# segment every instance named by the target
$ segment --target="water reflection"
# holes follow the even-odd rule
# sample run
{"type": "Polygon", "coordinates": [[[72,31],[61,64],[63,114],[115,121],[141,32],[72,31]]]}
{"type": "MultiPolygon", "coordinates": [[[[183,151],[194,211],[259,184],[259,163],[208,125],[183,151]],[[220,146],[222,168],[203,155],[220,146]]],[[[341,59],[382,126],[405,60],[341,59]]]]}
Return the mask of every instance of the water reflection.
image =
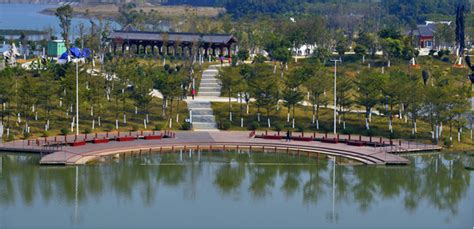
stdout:
{"type": "Polygon", "coordinates": [[[157,196],[164,192],[181,192],[183,200],[192,201],[207,195],[199,191],[199,186],[207,180],[222,198],[230,198],[234,200],[250,198],[258,202],[283,197],[282,201],[298,198],[302,207],[319,207],[323,209],[328,221],[336,222],[345,216],[337,211],[344,206],[356,206],[359,212],[366,214],[381,203],[387,201],[401,201],[399,207],[410,214],[420,210],[420,206],[434,208],[442,212],[442,217],[449,221],[459,213],[459,203],[473,198],[469,192],[472,173],[465,169],[462,163],[462,155],[435,155],[411,157],[411,165],[400,167],[343,166],[336,165],[334,171],[332,161],[310,159],[305,157],[256,153],[215,153],[191,154],[184,153],[169,155],[152,155],[115,160],[111,158],[100,164],[77,167],[44,167],[36,166],[39,158],[33,155],[16,155],[0,154],[0,209],[22,206],[28,208],[38,200],[44,203],[74,205],[73,222],[79,223],[83,220],[81,210],[81,204],[97,201],[111,195],[126,203],[141,201],[146,208],[157,204],[157,196]],[[327,204],[333,201],[332,206],[327,204]]]}

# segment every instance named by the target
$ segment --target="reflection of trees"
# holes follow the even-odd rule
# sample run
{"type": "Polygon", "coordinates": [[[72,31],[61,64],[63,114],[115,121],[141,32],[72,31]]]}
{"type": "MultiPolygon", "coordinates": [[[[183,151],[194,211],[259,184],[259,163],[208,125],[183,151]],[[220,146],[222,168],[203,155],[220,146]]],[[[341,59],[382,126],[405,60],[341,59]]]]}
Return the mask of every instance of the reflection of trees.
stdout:
{"type": "Polygon", "coordinates": [[[328,165],[327,161],[318,161],[317,166],[312,166],[308,168],[309,179],[303,186],[303,199],[304,203],[308,203],[317,204],[319,197],[324,195],[324,186],[327,186],[329,184],[328,180],[321,175],[321,172],[328,170],[328,165]]]}
{"type": "MultiPolygon", "coordinates": [[[[281,189],[285,194],[287,197],[294,195],[298,190],[300,186],[301,181],[300,176],[303,169],[299,166],[286,165],[284,166],[280,166],[279,169],[279,175],[283,177],[284,175],[284,180],[281,189]]],[[[285,163],[290,163],[290,164],[294,163],[298,163],[302,162],[298,158],[292,157],[293,158],[288,158],[285,163]]]]}
{"type": "Polygon", "coordinates": [[[358,204],[361,211],[366,212],[370,207],[374,200],[374,196],[376,195],[376,185],[374,177],[378,176],[377,171],[374,171],[374,169],[356,168],[354,171],[354,173],[357,178],[357,182],[352,188],[354,198],[358,204]]]}
{"type": "MultiPolygon", "coordinates": [[[[301,192],[304,204],[317,204],[320,199],[327,198],[332,186],[331,171],[327,161],[318,161],[301,157],[294,157],[254,153],[250,154],[221,154],[204,159],[200,161],[210,160],[225,161],[224,165],[216,166],[205,163],[193,163],[178,161],[176,155],[163,156],[161,162],[168,165],[143,165],[144,158],[127,158],[117,163],[83,166],[79,168],[79,203],[87,198],[97,198],[110,193],[115,193],[123,199],[131,200],[133,195],[140,195],[145,205],[154,205],[159,186],[168,186],[173,187],[182,186],[186,196],[195,198],[199,183],[208,177],[201,176],[203,168],[209,168],[214,186],[224,195],[230,194],[241,195],[237,190],[248,189],[253,198],[264,198],[275,189],[275,184],[281,183],[280,191],[289,197],[301,192]],[[295,166],[283,165],[277,163],[304,163],[313,165],[295,166]]],[[[405,209],[415,212],[421,202],[425,201],[434,208],[447,211],[451,215],[457,215],[459,202],[465,198],[471,179],[469,171],[465,170],[459,156],[455,155],[418,156],[409,166],[397,167],[347,166],[337,166],[336,177],[336,199],[338,203],[354,201],[362,211],[366,211],[380,199],[403,199],[405,209]]],[[[35,156],[16,156],[0,155],[3,159],[2,172],[0,176],[0,206],[15,205],[15,201],[21,200],[28,205],[33,204],[36,198],[42,198],[45,202],[58,201],[73,203],[75,196],[75,169],[71,167],[41,167],[36,165],[39,159],[35,156]]]]}
{"type": "Polygon", "coordinates": [[[241,186],[243,178],[244,178],[244,170],[243,166],[240,165],[235,168],[233,168],[230,164],[228,165],[224,165],[220,166],[215,173],[215,176],[214,183],[219,189],[223,194],[228,194],[237,191],[237,189],[241,186]]]}

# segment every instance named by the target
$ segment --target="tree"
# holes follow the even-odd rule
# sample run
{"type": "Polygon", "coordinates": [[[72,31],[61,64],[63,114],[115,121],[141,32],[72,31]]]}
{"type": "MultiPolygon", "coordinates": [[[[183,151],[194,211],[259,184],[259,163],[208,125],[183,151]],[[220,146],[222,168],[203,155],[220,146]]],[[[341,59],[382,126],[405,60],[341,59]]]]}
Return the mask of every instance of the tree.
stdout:
{"type": "Polygon", "coordinates": [[[267,126],[271,128],[271,122],[270,115],[274,110],[279,99],[279,80],[272,76],[272,72],[269,66],[264,64],[257,64],[254,67],[255,76],[249,79],[249,89],[256,101],[257,111],[257,120],[260,121],[260,108],[264,108],[266,110],[267,122],[267,126]]]}
{"type": "Polygon", "coordinates": [[[436,42],[436,45],[442,49],[446,49],[452,47],[455,42],[455,33],[454,28],[450,25],[448,25],[443,23],[440,23],[436,24],[436,29],[434,33],[434,38],[436,42]]]}
{"type": "MultiPolygon", "coordinates": [[[[410,82],[408,77],[405,73],[401,72],[391,72],[388,76],[383,78],[383,84],[381,88],[383,98],[382,99],[383,103],[390,109],[385,112],[388,119],[388,123],[389,131],[393,133],[393,119],[394,111],[393,113],[394,107],[398,104],[402,104],[402,99],[403,95],[409,87],[410,82]]],[[[402,109],[403,105],[399,108],[402,109]]]]}
{"type": "Polygon", "coordinates": [[[382,75],[369,71],[362,72],[357,78],[356,83],[358,89],[358,93],[356,101],[359,105],[365,107],[365,119],[366,129],[369,130],[370,128],[369,124],[371,120],[372,110],[375,105],[380,101],[381,89],[383,84],[383,80],[382,75]]]}
{"type": "Polygon", "coordinates": [[[92,120],[91,129],[94,130],[95,128],[95,121],[97,117],[97,120],[98,126],[101,126],[101,119],[102,117],[104,104],[103,103],[106,96],[106,92],[104,89],[106,86],[105,78],[92,76],[88,79],[88,82],[89,90],[87,90],[86,95],[90,104],[91,109],[90,112],[92,120]]]}
{"type": "Polygon", "coordinates": [[[390,58],[393,57],[397,58],[401,56],[402,54],[403,46],[400,40],[391,38],[386,38],[382,40],[381,44],[385,59],[388,61],[388,65],[390,68],[390,58]]]}
{"type": "Polygon", "coordinates": [[[71,20],[72,18],[73,8],[68,4],[65,5],[60,7],[56,9],[56,13],[55,14],[58,18],[60,21],[60,26],[62,30],[61,34],[65,42],[66,48],[68,51],[69,49],[69,33],[71,25],[71,20]]]}
{"type": "Polygon", "coordinates": [[[423,102],[425,99],[425,92],[424,90],[426,86],[424,86],[421,80],[417,79],[414,77],[412,77],[409,82],[406,86],[403,91],[403,93],[405,93],[407,100],[406,102],[407,106],[407,110],[410,115],[412,123],[412,133],[414,136],[417,132],[417,120],[418,118],[421,114],[423,107],[423,102]]]}
{"type": "Polygon", "coordinates": [[[364,32],[362,33],[361,33],[356,41],[357,44],[362,46],[369,50],[369,52],[374,59],[375,55],[375,54],[377,50],[377,36],[373,33],[364,32]]]}
{"type": "Polygon", "coordinates": [[[271,125],[271,121],[270,116],[271,114],[274,110],[276,106],[274,105],[278,102],[279,98],[279,87],[277,82],[266,77],[264,77],[259,80],[260,81],[258,85],[254,88],[255,94],[255,98],[258,106],[261,107],[265,108],[266,112],[267,120],[267,125],[270,129],[271,125]],[[263,79],[266,78],[265,80],[263,79]]]}
{"type": "Polygon", "coordinates": [[[362,56],[366,55],[367,50],[366,49],[364,46],[360,45],[356,45],[354,49],[355,54],[360,57],[364,57],[362,56]]]}
{"type": "Polygon", "coordinates": [[[52,103],[53,95],[57,94],[58,85],[56,81],[55,83],[54,77],[51,73],[51,72],[44,71],[39,77],[40,79],[38,83],[38,93],[37,93],[39,105],[43,107],[45,114],[44,112],[45,121],[44,128],[47,132],[50,128],[50,115],[52,110],[54,106],[50,103],[52,103]]]}
{"type": "Polygon", "coordinates": [[[326,48],[319,47],[315,49],[312,55],[312,58],[314,58],[321,63],[324,63],[331,55],[330,51],[326,48]]]}
{"type": "Polygon", "coordinates": [[[238,83],[240,83],[240,77],[239,68],[233,67],[229,67],[231,68],[223,68],[219,70],[219,74],[215,77],[219,80],[219,84],[221,85],[221,89],[228,97],[229,105],[228,103],[229,121],[232,121],[232,107],[231,98],[235,95],[234,86],[235,88],[238,83]]]}
{"type": "Polygon", "coordinates": [[[244,49],[240,49],[240,51],[239,49],[237,55],[239,59],[239,60],[243,62],[244,61],[248,59],[249,58],[249,54],[248,50],[244,49]]]}
{"type": "Polygon", "coordinates": [[[348,40],[342,32],[338,32],[336,36],[336,45],[335,49],[339,56],[339,57],[343,58],[344,54],[348,51],[349,45],[348,40]]]}
{"type": "Polygon", "coordinates": [[[285,88],[283,91],[282,97],[285,102],[284,104],[288,108],[287,123],[290,119],[290,109],[293,108],[292,123],[292,128],[295,128],[295,108],[298,103],[303,100],[304,96],[300,88],[303,82],[307,79],[312,75],[312,71],[309,67],[305,67],[294,70],[291,75],[289,73],[284,80],[285,88]]]}
{"type": "Polygon", "coordinates": [[[345,116],[347,112],[349,112],[351,106],[353,102],[352,98],[351,91],[353,87],[353,81],[348,75],[345,75],[338,77],[337,84],[337,103],[339,107],[339,112],[338,110],[339,118],[339,125],[341,121],[341,115],[342,117],[343,128],[345,131],[346,127],[346,118],[345,116]]]}
{"type": "Polygon", "coordinates": [[[37,103],[37,97],[35,96],[37,92],[38,86],[37,88],[38,83],[33,77],[27,74],[26,74],[21,77],[18,89],[19,101],[21,113],[23,114],[26,120],[26,122],[24,130],[25,133],[30,133],[30,122],[34,105],[37,103]]]}
{"type": "Polygon", "coordinates": [[[5,115],[9,116],[9,109],[11,101],[14,99],[14,88],[15,82],[12,68],[7,68],[1,71],[0,72],[0,102],[2,105],[2,112],[1,121],[3,125],[5,125],[5,121],[4,119],[5,115]]]}
{"type": "Polygon", "coordinates": [[[310,94],[310,101],[312,105],[312,124],[316,124],[316,129],[319,129],[319,110],[320,106],[328,103],[327,97],[323,96],[323,95],[326,90],[330,85],[330,80],[328,76],[324,73],[322,64],[317,60],[313,63],[314,68],[312,76],[307,80],[304,84],[310,94]]]}

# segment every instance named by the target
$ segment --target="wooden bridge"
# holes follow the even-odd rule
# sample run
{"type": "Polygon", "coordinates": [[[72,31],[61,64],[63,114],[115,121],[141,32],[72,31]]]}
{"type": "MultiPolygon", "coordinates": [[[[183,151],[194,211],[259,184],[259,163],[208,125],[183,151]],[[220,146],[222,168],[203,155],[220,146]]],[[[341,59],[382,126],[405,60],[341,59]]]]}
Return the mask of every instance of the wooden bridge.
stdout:
{"type": "Polygon", "coordinates": [[[50,137],[4,143],[0,145],[0,150],[12,152],[29,152],[42,154],[40,164],[49,165],[70,165],[85,164],[101,157],[119,154],[144,154],[177,152],[191,150],[208,150],[215,151],[238,150],[246,150],[278,153],[297,154],[312,157],[325,157],[330,156],[337,157],[340,161],[344,158],[370,165],[398,165],[409,164],[408,160],[400,155],[400,153],[440,150],[440,146],[402,141],[391,141],[387,139],[345,135],[339,135],[335,136],[312,133],[295,133],[291,136],[296,140],[287,141],[275,132],[259,132],[237,131],[195,132],[185,131],[173,133],[163,132],[140,131],[138,132],[88,134],[50,137]]]}

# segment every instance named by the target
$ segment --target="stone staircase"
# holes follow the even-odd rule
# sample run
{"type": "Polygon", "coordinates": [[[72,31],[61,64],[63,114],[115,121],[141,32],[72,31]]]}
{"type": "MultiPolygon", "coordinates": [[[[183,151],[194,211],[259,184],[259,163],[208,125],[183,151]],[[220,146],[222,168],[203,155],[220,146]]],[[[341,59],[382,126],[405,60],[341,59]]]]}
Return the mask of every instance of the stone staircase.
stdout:
{"type": "Polygon", "coordinates": [[[204,71],[200,83],[198,93],[194,101],[189,98],[186,100],[188,108],[192,111],[192,124],[193,130],[198,131],[218,131],[217,126],[213,112],[211,106],[211,99],[219,98],[221,89],[218,79],[216,79],[218,72],[217,68],[214,65],[204,71]]]}
{"type": "Polygon", "coordinates": [[[214,68],[210,68],[206,70],[203,73],[200,84],[199,89],[197,96],[202,97],[218,97],[220,96],[221,86],[220,87],[218,80],[214,77],[218,74],[218,70],[214,68]]]}
{"type": "Polygon", "coordinates": [[[211,102],[209,101],[195,100],[188,100],[187,102],[188,110],[189,108],[192,112],[192,124],[193,130],[198,131],[218,131],[217,127],[211,106],[211,102]]]}

